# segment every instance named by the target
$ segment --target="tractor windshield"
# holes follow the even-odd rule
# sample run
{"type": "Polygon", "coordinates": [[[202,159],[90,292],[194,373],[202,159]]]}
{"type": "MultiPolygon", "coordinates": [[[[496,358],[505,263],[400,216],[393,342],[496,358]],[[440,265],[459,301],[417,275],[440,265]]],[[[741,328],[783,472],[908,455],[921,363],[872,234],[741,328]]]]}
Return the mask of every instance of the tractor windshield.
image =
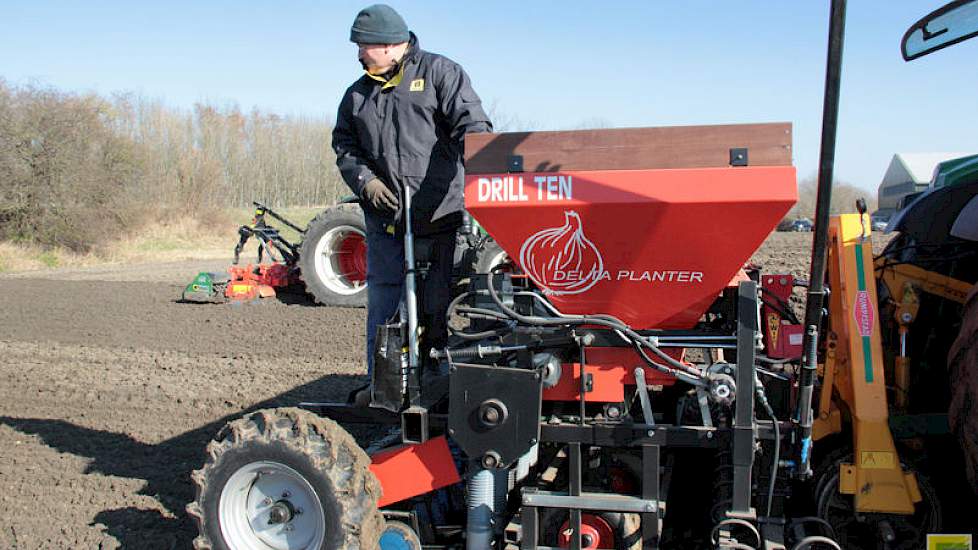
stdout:
{"type": "Polygon", "coordinates": [[[909,61],[973,37],[978,36],[978,0],[956,0],[929,14],[909,28],[902,39],[902,53],[905,60],[909,61]]]}

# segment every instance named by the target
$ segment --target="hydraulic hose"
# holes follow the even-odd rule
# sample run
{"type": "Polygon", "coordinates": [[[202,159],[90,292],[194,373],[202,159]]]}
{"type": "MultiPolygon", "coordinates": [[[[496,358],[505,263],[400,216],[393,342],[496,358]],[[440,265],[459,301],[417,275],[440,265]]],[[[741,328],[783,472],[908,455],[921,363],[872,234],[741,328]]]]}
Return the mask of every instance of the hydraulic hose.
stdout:
{"type": "MultiPolygon", "coordinates": [[[[484,315],[492,320],[507,321],[512,321],[497,311],[478,308],[458,308],[459,304],[466,298],[477,293],[469,291],[459,295],[451,302],[446,310],[449,318],[453,317],[456,313],[468,315],[473,314],[484,315]]],[[[451,334],[465,340],[475,341],[490,338],[502,336],[508,333],[510,327],[505,327],[473,333],[464,332],[453,327],[449,324],[448,329],[451,334]]]]}
{"type": "MultiPolygon", "coordinates": [[[[650,350],[674,370],[700,381],[704,375],[700,370],[681,363],[671,357],[637,333],[623,322],[609,315],[604,314],[576,316],[565,315],[555,318],[548,318],[522,315],[506,305],[499,297],[492,283],[491,275],[487,280],[487,289],[490,296],[499,308],[508,316],[524,324],[542,326],[555,326],[592,324],[617,330],[626,335],[633,344],[638,344],[650,350]]],[[[503,268],[498,266],[491,271],[503,268]]],[[[648,358],[643,354],[644,358],[648,358]]]]}
{"type": "Polygon", "coordinates": [[[773,451],[771,471],[766,504],[766,516],[770,518],[772,509],[773,497],[779,466],[780,454],[780,444],[781,442],[779,422],[775,415],[773,410],[766,397],[763,387],[758,378],[755,378],[756,395],[758,401],[772,421],[773,430],[775,435],[773,447],[773,451]]]}

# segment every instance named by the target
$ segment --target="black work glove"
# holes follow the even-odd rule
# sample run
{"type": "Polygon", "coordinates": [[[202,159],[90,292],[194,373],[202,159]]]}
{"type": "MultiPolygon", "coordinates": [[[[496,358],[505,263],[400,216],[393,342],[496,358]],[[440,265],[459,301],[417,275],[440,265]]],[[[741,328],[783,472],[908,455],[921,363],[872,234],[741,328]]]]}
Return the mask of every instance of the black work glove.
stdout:
{"type": "Polygon", "coordinates": [[[367,182],[363,189],[363,195],[376,210],[383,211],[397,211],[399,203],[397,197],[379,178],[374,178],[367,182]]]}

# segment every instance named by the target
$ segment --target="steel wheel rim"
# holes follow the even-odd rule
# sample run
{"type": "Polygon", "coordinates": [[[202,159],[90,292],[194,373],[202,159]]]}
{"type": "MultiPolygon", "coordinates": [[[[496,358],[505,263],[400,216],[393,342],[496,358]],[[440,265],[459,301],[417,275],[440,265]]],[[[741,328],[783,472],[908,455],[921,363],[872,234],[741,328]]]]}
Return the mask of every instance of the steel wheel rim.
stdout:
{"type": "Polygon", "coordinates": [[[362,291],[365,281],[365,265],[361,266],[361,261],[343,257],[346,255],[358,253],[361,244],[365,239],[365,234],[351,226],[343,226],[333,228],[324,233],[315,245],[314,260],[316,274],[320,281],[332,292],[343,295],[352,295],[362,291]],[[360,243],[349,243],[352,238],[358,238],[360,243]],[[355,267],[343,268],[344,264],[355,267]]]}
{"type": "Polygon", "coordinates": [[[218,512],[222,534],[229,547],[239,550],[311,550],[321,548],[326,536],[325,514],[319,497],[307,479],[294,469],[281,463],[269,461],[260,461],[251,463],[239,469],[229,478],[220,495],[218,512]],[[283,523],[269,523],[271,510],[274,505],[286,500],[294,511],[290,521],[283,523]]]}
{"type": "MultiPolygon", "coordinates": [[[[874,521],[867,521],[868,516],[856,513],[852,496],[838,493],[840,475],[836,473],[827,478],[826,482],[820,485],[821,489],[817,501],[818,515],[827,521],[836,532],[840,542],[844,542],[850,538],[869,537],[874,540],[878,532],[874,521]]],[[[914,513],[907,522],[906,517],[890,514],[878,514],[883,518],[892,518],[892,527],[896,531],[898,544],[893,548],[906,548],[915,546],[924,540],[927,533],[937,531],[936,519],[941,514],[933,508],[934,496],[930,491],[921,489],[925,501],[916,504],[914,513]]]]}

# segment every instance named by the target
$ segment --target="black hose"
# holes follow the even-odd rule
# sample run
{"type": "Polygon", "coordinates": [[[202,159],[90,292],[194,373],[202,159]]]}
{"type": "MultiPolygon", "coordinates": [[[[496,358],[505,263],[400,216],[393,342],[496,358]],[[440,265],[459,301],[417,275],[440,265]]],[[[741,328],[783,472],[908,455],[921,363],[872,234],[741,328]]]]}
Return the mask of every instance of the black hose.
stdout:
{"type": "Polygon", "coordinates": [[[664,365],[657,363],[649,357],[637,342],[631,341],[630,342],[635,350],[647,365],[660,372],[672,375],[675,371],[664,365]]]}
{"type": "Polygon", "coordinates": [[[783,317],[795,324],[801,324],[801,322],[794,313],[790,304],[779,296],[762,287],[758,289],[764,292],[764,296],[760,300],[779,313],[783,317]],[[766,301],[768,297],[773,299],[777,302],[778,306],[766,301]]]}
{"type": "MultiPolygon", "coordinates": [[[[588,324],[603,326],[618,330],[627,335],[632,342],[636,342],[647,348],[675,370],[699,380],[703,377],[703,373],[674,359],[657,347],[650,343],[621,321],[607,314],[576,316],[565,315],[559,318],[548,318],[525,316],[517,312],[502,302],[495,290],[490,275],[487,279],[487,288],[491,297],[498,307],[511,318],[525,324],[541,326],[560,326],[569,325],[576,326],[588,324]]],[[[496,266],[490,272],[495,272],[505,266],[496,266]]]]}
{"type": "Polygon", "coordinates": [[[766,516],[770,518],[772,507],[774,490],[777,477],[777,473],[779,468],[780,450],[781,439],[779,422],[775,416],[772,408],[765,397],[761,401],[762,406],[771,419],[775,435],[773,458],[771,470],[771,477],[768,490],[766,506],[766,516]]]}
{"type": "Polygon", "coordinates": [[[755,366],[755,370],[759,373],[764,375],[784,381],[790,381],[790,377],[780,374],[755,366]]]}
{"type": "MultiPolygon", "coordinates": [[[[456,314],[461,312],[483,314],[491,320],[503,321],[509,319],[497,311],[478,308],[466,308],[462,309],[457,306],[466,298],[478,292],[468,291],[461,294],[454,299],[450,303],[447,309],[447,317],[450,318],[456,314]]],[[[465,340],[478,340],[501,336],[509,332],[509,327],[502,327],[495,329],[474,333],[469,333],[456,329],[450,325],[448,328],[451,334],[465,340]]]]}
{"type": "Polygon", "coordinates": [[[798,362],[802,358],[798,357],[792,357],[780,359],[774,359],[763,355],[759,355],[755,357],[756,361],[770,365],[781,365],[790,363],[794,363],[798,362]]]}
{"type": "Polygon", "coordinates": [[[502,336],[510,332],[509,327],[502,327],[498,329],[491,330],[475,333],[468,333],[461,331],[449,326],[449,330],[453,335],[465,340],[475,341],[489,338],[502,336]]]}
{"type": "Polygon", "coordinates": [[[456,308],[456,312],[461,315],[480,315],[484,317],[493,318],[501,320],[509,320],[509,317],[497,311],[482,308],[466,307],[460,307],[456,308]]]}
{"type": "Polygon", "coordinates": [[[460,302],[469,296],[475,293],[471,291],[466,291],[458,296],[450,302],[449,306],[446,309],[448,318],[452,317],[455,309],[460,302]]]}

